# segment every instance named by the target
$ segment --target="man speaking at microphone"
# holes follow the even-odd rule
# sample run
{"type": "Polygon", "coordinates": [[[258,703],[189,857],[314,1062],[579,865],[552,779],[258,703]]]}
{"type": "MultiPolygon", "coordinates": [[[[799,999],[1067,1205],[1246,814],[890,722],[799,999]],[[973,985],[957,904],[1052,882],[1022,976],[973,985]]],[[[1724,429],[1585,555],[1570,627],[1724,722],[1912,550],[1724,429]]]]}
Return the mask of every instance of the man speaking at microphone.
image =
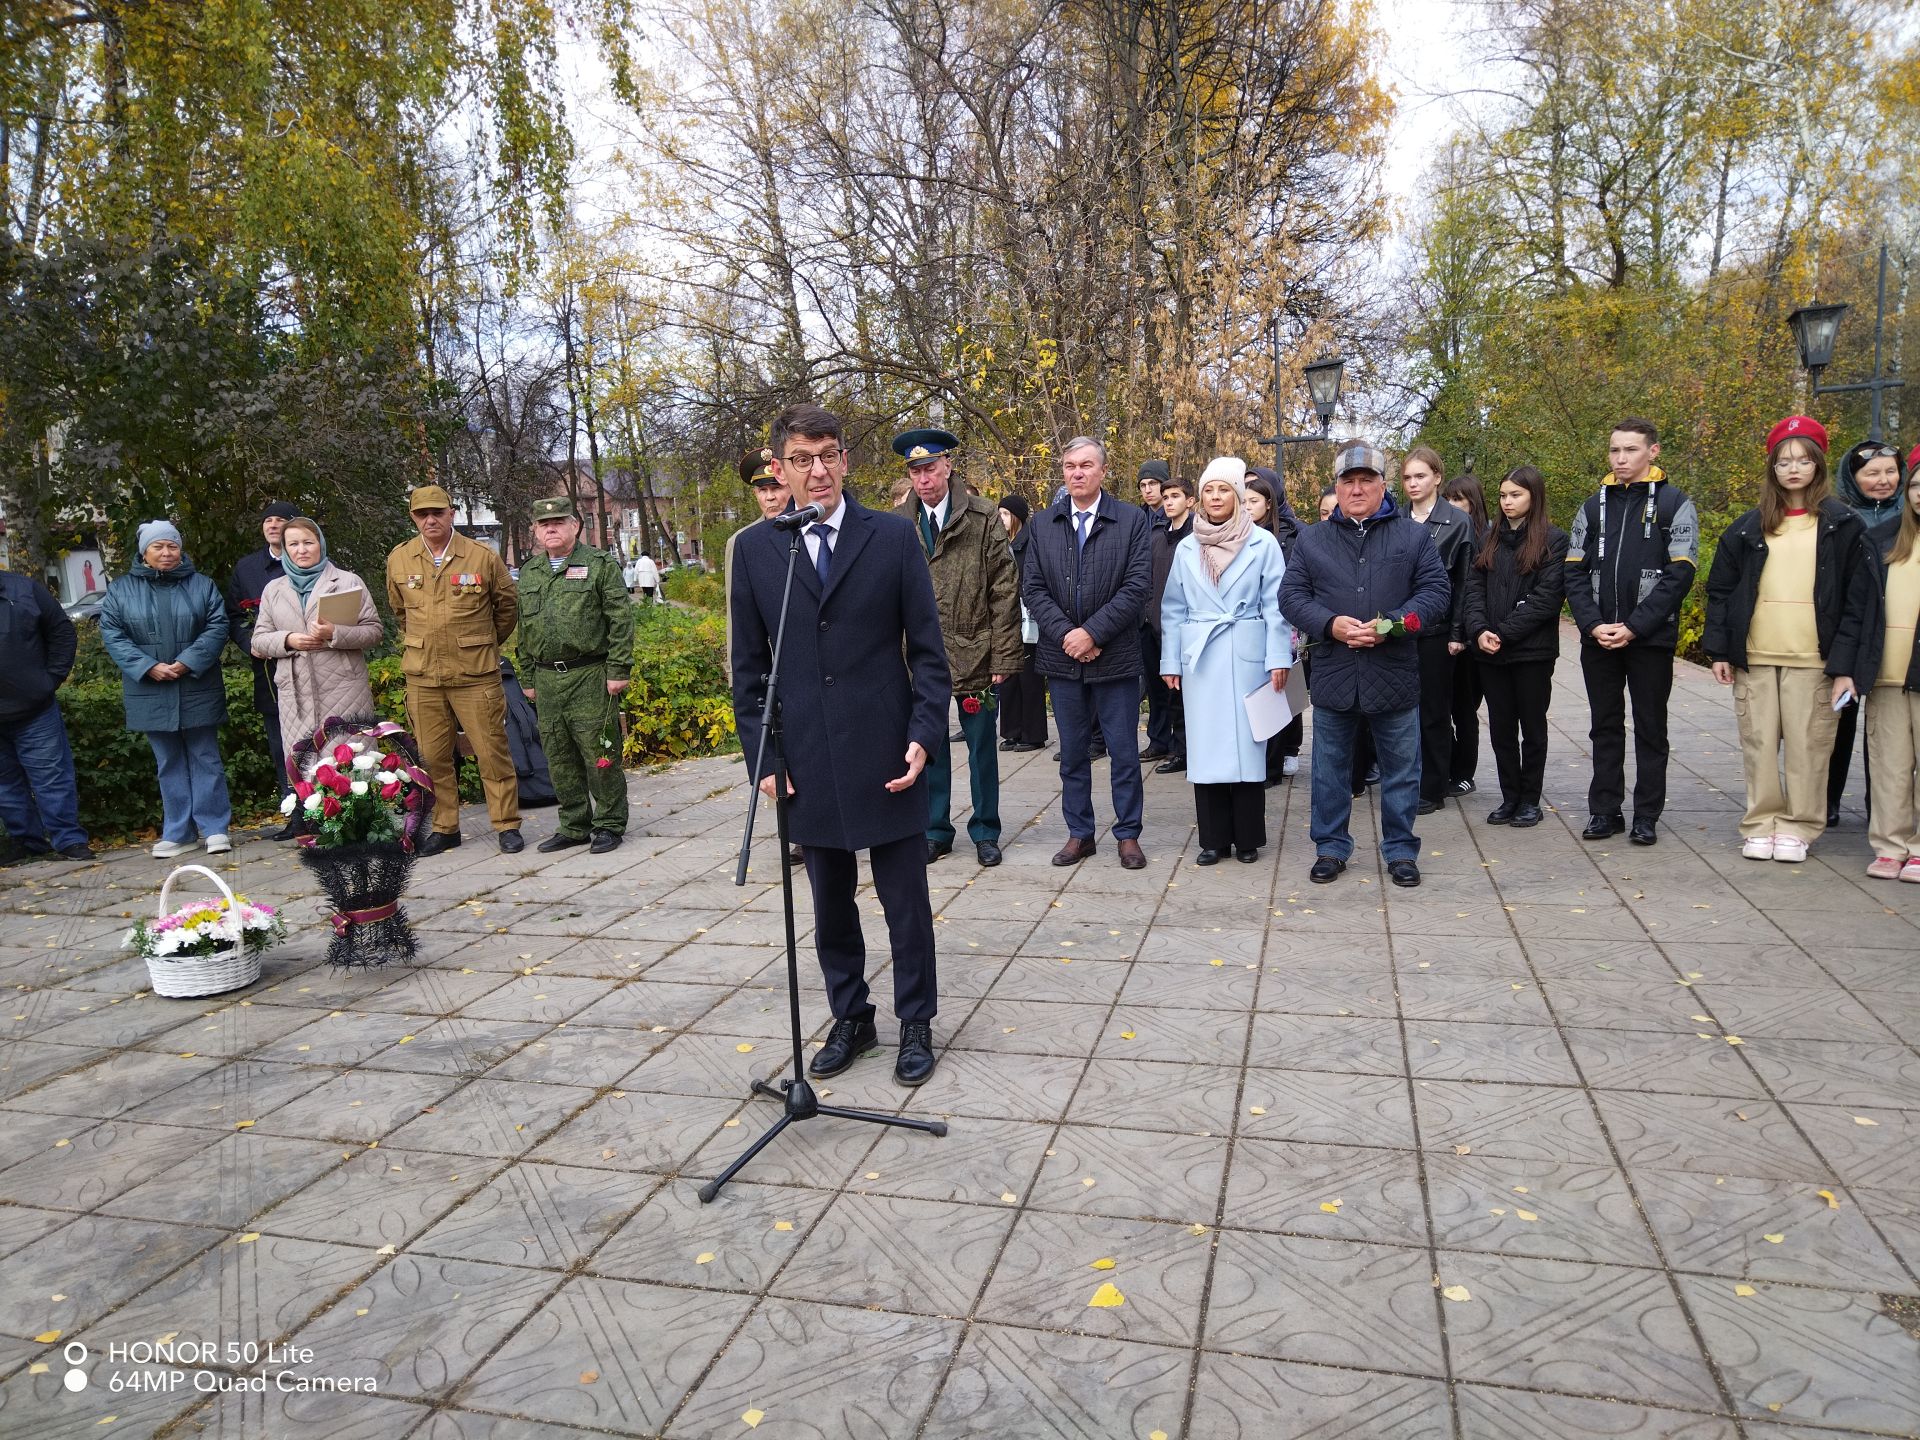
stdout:
{"type": "MultiPolygon", "coordinates": [[[[750,766],[759,751],[761,710],[770,673],[792,528],[798,523],[803,537],[789,604],[777,697],[789,780],[789,838],[803,847],[814,906],[816,946],[834,1020],[828,1039],[808,1067],[816,1079],[838,1074],[880,1043],[865,973],[866,950],[856,898],[856,852],[865,849],[888,926],[900,1036],[895,1080],[916,1087],[934,1072],[932,1022],[938,1008],[924,833],[929,811],[924,769],[935,746],[946,745],[951,686],[930,574],[912,521],[864,508],[844,492],[847,460],[839,419],[816,404],[799,403],[781,412],[771,428],[772,466],[791,491],[796,510],[739,533],[731,591],[733,696],[739,738],[750,766]]],[[[770,754],[757,783],[771,797],[773,780],[770,754]]]]}

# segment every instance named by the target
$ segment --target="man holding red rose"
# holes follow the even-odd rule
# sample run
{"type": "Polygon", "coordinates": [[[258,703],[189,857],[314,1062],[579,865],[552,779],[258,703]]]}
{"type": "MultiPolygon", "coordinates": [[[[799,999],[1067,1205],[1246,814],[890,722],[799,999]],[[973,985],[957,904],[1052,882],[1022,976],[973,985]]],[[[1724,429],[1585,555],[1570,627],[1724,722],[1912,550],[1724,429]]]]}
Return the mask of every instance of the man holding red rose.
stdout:
{"type": "MultiPolygon", "coordinates": [[[[892,448],[905,460],[913,492],[895,511],[915,523],[931,573],[944,644],[968,754],[973,811],[968,830],[981,866],[1001,864],[998,769],[994,717],[995,687],[1023,668],[1018,577],[1008,537],[994,503],[953,488],[951,453],[959,443],[948,431],[918,428],[895,437],[892,448]]],[[[952,767],[950,745],[937,745],[926,766],[929,785],[928,864],[953,851],[956,832],[951,819],[952,767]]]]}
{"type": "Polygon", "coordinates": [[[1362,441],[1345,447],[1335,461],[1335,512],[1326,523],[1305,528],[1296,542],[1281,585],[1280,609],[1314,646],[1312,688],[1314,701],[1311,828],[1317,856],[1309,876],[1314,883],[1331,883],[1345,868],[1352,853],[1350,768],[1355,735],[1364,717],[1372,732],[1380,770],[1380,846],[1392,882],[1405,888],[1420,885],[1419,840],[1413,831],[1421,781],[1419,631],[1444,625],[1449,615],[1452,588],[1444,565],[1424,526],[1397,509],[1386,487],[1387,457],[1362,441]]]}

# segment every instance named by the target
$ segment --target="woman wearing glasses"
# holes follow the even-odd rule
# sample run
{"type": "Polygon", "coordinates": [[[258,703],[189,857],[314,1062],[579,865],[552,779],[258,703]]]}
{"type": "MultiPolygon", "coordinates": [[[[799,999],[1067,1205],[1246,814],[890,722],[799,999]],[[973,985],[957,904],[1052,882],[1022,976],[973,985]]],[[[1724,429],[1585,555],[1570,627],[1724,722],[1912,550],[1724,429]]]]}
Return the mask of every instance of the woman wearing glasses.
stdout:
{"type": "Polygon", "coordinates": [[[1850,707],[1874,681],[1880,605],[1878,560],[1863,521],[1829,493],[1825,428],[1806,416],[1791,416],[1778,423],[1769,434],[1760,505],[1735,520],[1720,539],[1708,580],[1704,644],[1719,683],[1733,686],[1748,804],[1741,825],[1745,858],[1802,862],[1825,827],[1825,787],[1838,709],[1850,707]]]}
{"type": "MultiPolygon", "coordinates": [[[[1884,555],[1896,539],[1902,515],[1903,470],[1897,449],[1886,442],[1869,440],[1857,443],[1844,454],[1835,472],[1835,496],[1865,522],[1876,551],[1884,555]]],[[[1858,726],[1858,706],[1848,706],[1841,714],[1829,771],[1827,791],[1827,826],[1838,825],[1840,804],[1847,779],[1858,726]]],[[[1867,790],[1871,815],[1871,741],[1863,760],[1863,789],[1867,790]]]]}

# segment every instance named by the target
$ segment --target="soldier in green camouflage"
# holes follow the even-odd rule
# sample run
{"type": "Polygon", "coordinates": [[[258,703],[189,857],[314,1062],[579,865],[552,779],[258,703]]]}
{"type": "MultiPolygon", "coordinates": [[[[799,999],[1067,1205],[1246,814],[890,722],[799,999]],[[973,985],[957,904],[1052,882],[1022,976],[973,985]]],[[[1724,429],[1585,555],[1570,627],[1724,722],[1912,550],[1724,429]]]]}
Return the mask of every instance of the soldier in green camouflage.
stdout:
{"type": "Polygon", "coordinates": [[[619,564],[607,554],[579,543],[580,524],[571,499],[561,496],[534,502],[533,531],[541,551],[524,562],[519,573],[519,654],[524,692],[536,702],[540,736],[559,803],[559,829],[535,848],[546,853],[587,843],[597,855],[620,845],[628,816],[618,696],[628,687],[635,618],[619,564]]]}

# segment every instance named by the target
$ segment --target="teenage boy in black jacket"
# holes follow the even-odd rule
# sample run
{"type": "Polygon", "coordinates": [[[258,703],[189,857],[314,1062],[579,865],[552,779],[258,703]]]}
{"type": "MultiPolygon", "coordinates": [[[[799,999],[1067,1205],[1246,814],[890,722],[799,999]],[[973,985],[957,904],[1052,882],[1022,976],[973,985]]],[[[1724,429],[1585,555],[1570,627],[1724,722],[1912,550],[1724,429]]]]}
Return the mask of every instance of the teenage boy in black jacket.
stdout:
{"type": "MultiPolygon", "coordinates": [[[[1161,486],[1163,522],[1151,531],[1152,575],[1147,606],[1143,614],[1143,640],[1146,656],[1157,657],[1162,649],[1161,609],[1176,547],[1193,532],[1194,483],[1184,476],[1167,479],[1161,486]]],[[[1186,771],[1186,740],[1182,692],[1169,690],[1158,675],[1149,675],[1149,685],[1158,685],[1166,697],[1165,745],[1154,773],[1166,774],[1186,771]]],[[[1153,757],[1154,722],[1151,702],[1149,708],[1149,751],[1142,754],[1142,761],[1153,757]]]]}
{"type": "Polygon", "coordinates": [[[1592,776],[1585,840],[1604,840],[1624,830],[1625,690],[1632,702],[1636,768],[1631,843],[1650,846],[1657,842],[1656,823],[1664,807],[1669,749],[1667,720],[1680,608],[1696,577],[1699,527],[1693,501],[1663,480],[1656,427],[1648,420],[1630,416],[1614,426],[1609,439],[1610,471],[1597,494],[1585,500],[1573,523],[1565,565],[1567,598],[1582,637],[1581,658],[1591,715],[1592,776]]]}

